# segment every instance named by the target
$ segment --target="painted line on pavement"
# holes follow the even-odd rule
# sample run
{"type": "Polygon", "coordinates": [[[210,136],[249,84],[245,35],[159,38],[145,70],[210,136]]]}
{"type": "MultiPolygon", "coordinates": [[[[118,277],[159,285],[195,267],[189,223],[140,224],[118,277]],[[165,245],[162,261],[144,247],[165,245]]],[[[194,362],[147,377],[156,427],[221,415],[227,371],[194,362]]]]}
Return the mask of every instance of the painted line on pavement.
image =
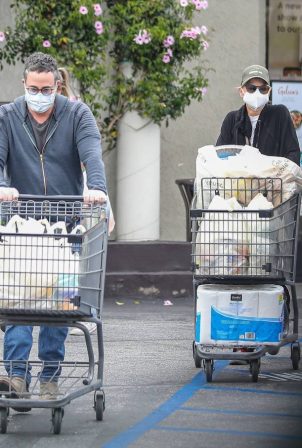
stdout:
{"type": "Polygon", "coordinates": [[[255,416],[257,417],[261,416],[266,417],[287,418],[302,419],[302,414],[288,414],[284,413],[264,412],[260,412],[244,411],[240,409],[236,410],[224,409],[210,409],[208,408],[194,407],[183,406],[179,408],[180,411],[184,411],[202,413],[214,414],[235,415],[255,416]]]}
{"type": "MultiPolygon", "coordinates": [[[[204,373],[202,371],[193,377],[192,381],[181,388],[169,399],[148,415],[142,420],[133,426],[119,434],[103,445],[102,448],[126,448],[150,430],[162,430],[169,427],[158,426],[159,423],[177,410],[180,410],[182,405],[187,401],[198,391],[203,390],[231,391],[289,396],[301,396],[302,393],[294,392],[278,392],[270,390],[260,390],[249,388],[222,387],[212,385],[207,383],[204,373]]],[[[243,432],[232,430],[227,431],[223,430],[223,432],[238,435],[251,435],[265,437],[271,437],[288,440],[301,440],[301,437],[282,435],[278,436],[272,433],[243,432]]],[[[171,427],[171,431],[175,431],[184,432],[188,431],[199,432],[220,432],[220,430],[208,430],[181,428],[175,428],[171,427]]],[[[215,373],[223,370],[230,362],[219,360],[215,362],[215,373]]],[[[300,337],[299,342],[302,342],[300,337]]]]}
{"type": "Polygon", "coordinates": [[[203,387],[203,390],[226,391],[224,392],[242,392],[260,394],[267,394],[283,396],[302,396],[302,392],[287,392],[283,391],[265,390],[249,388],[233,387],[208,385],[208,384],[203,387]]]}
{"type": "MultiPolygon", "coordinates": [[[[155,429],[156,425],[176,411],[178,409],[206,384],[206,380],[203,370],[193,377],[192,381],[181,388],[169,399],[142,420],[130,428],[119,434],[101,447],[104,448],[125,448],[129,446],[129,444],[133,443],[149,430],[155,429]]],[[[228,365],[228,361],[217,361],[215,364],[215,373],[219,372],[228,365]]]]}
{"type": "Polygon", "coordinates": [[[262,432],[244,431],[221,429],[214,428],[212,429],[207,429],[179,427],[165,426],[158,426],[153,429],[160,430],[171,432],[179,432],[186,433],[184,432],[205,433],[209,433],[218,434],[220,433],[224,435],[229,434],[227,435],[242,436],[248,436],[266,438],[272,438],[282,440],[302,440],[302,436],[298,436],[287,434],[279,434],[268,432],[262,432]]]}

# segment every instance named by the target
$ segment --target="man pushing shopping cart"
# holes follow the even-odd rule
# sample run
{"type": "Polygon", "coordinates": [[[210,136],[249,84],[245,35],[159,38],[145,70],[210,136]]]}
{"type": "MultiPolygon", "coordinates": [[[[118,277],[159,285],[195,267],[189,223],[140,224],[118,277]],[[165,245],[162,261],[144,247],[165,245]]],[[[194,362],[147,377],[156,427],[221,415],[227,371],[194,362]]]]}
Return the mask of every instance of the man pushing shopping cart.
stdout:
{"type": "MultiPolygon", "coordinates": [[[[104,166],[101,156],[101,138],[94,118],[88,106],[81,102],[71,102],[65,97],[57,94],[60,78],[56,61],[49,54],[35,53],[26,58],[23,79],[25,94],[12,103],[0,106],[0,177],[1,223],[3,227],[18,211],[22,219],[35,221],[47,219],[50,226],[55,222],[60,220],[66,223],[67,232],[81,222],[91,218],[94,208],[106,202],[107,194],[104,166]],[[86,205],[78,205],[76,211],[71,200],[63,204],[62,199],[81,196],[83,191],[83,178],[81,164],[86,168],[88,189],[83,199],[86,205]],[[29,202],[22,195],[33,195],[40,198],[29,202]],[[52,197],[52,202],[46,206],[43,197],[52,197]]],[[[31,367],[28,362],[32,344],[32,325],[17,325],[16,315],[5,321],[6,330],[4,340],[4,364],[7,374],[0,377],[0,394],[14,399],[30,397],[31,367]]],[[[39,375],[40,387],[39,400],[56,400],[59,394],[58,381],[65,352],[64,345],[68,330],[67,326],[42,325],[40,329],[39,342],[39,358],[42,363],[39,375]]],[[[21,289],[21,278],[33,258],[37,261],[39,257],[31,257],[30,251],[23,256],[23,267],[16,270],[16,262],[29,240],[40,254],[40,264],[47,258],[46,252],[42,251],[38,233],[36,239],[18,239],[10,233],[3,241],[11,241],[11,247],[6,249],[6,259],[11,258],[16,284],[14,288],[14,297],[21,289]]],[[[71,244],[67,262],[71,263],[77,244],[69,239],[71,244]]],[[[30,410],[30,405],[21,404],[12,408],[22,412],[30,410]]],[[[48,252],[54,253],[55,238],[48,239],[48,252]]],[[[39,272],[41,284],[48,268],[35,268],[39,272]]],[[[6,280],[7,274],[2,265],[1,272],[2,282],[6,280]]],[[[5,417],[1,427],[5,433],[5,417]]],[[[100,213],[96,213],[96,218],[100,219],[100,213]]],[[[40,322],[34,320],[36,326],[40,322]]]]}

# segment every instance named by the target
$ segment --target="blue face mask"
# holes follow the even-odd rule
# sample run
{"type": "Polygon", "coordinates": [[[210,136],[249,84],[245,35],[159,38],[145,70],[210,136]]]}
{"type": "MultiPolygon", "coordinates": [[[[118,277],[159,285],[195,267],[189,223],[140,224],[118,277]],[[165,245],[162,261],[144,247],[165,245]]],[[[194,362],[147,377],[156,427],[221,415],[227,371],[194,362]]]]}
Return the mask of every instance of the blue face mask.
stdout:
{"type": "Polygon", "coordinates": [[[34,95],[29,93],[25,90],[25,101],[26,101],[29,108],[35,112],[39,113],[43,113],[47,111],[54,104],[56,92],[51,93],[53,94],[47,95],[48,96],[44,95],[40,92],[38,94],[34,95]]]}

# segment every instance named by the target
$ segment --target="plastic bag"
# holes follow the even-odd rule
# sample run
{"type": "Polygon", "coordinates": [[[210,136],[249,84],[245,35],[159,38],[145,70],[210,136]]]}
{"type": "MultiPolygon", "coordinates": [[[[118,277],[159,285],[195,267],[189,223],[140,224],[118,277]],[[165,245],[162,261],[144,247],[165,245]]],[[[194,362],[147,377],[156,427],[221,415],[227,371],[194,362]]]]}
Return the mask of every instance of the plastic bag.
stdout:
{"type": "MultiPolygon", "coordinates": [[[[282,157],[268,156],[261,154],[258,148],[248,146],[236,147],[233,155],[229,157],[221,158],[217,155],[224,149],[232,148],[232,146],[218,147],[210,146],[206,146],[199,149],[196,161],[196,178],[197,208],[207,208],[212,199],[216,187],[221,193],[227,199],[233,195],[242,205],[247,206],[256,194],[266,189],[265,179],[259,186],[258,191],[252,188],[252,183],[254,178],[264,178],[282,179],[282,201],[286,200],[302,187],[302,169],[293,162],[288,159],[282,157]],[[211,192],[204,182],[203,185],[204,189],[202,189],[202,179],[211,179],[211,192]],[[212,178],[224,178],[223,182],[218,180],[212,178]],[[246,178],[239,181],[234,178],[246,178]]],[[[276,207],[281,201],[281,184],[274,183],[273,187],[268,192],[268,198],[276,207]]]]}
{"type": "Polygon", "coordinates": [[[209,210],[214,210],[205,213],[196,235],[195,253],[196,275],[242,275],[247,274],[248,265],[249,249],[246,234],[244,214],[235,212],[243,209],[235,198],[227,200],[215,195],[209,206],[209,210]]]}
{"type": "MultiPolygon", "coordinates": [[[[70,275],[78,272],[79,255],[73,244],[68,242],[68,238],[59,235],[67,235],[66,226],[64,222],[51,225],[45,219],[37,221],[31,218],[26,220],[15,214],[6,225],[0,227],[1,236],[0,245],[0,308],[46,309],[53,294],[53,286],[57,284],[58,277],[63,274],[70,275]],[[47,236],[48,233],[58,233],[58,237],[47,236]]],[[[82,226],[77,226],[71,233],[76,233],[80,227],[82,234],[85,230],[82,226]]]]}
{"type": "MultiPolygon", "coordinates": [[[[271,238],[270,219],[267,217],[259,217],[259,213],[246,213],[246,226],[249,248],[249,264],[248,275],[265,275],[265,270],[263,270],[263,266],[270,262],[270,258],[275,254],[273,253],[275,246],[271,238]]],[[[273,208],[273,204],[259,192],[252,200],[247,207],[246,210],[268,210],[273,208]]]]}

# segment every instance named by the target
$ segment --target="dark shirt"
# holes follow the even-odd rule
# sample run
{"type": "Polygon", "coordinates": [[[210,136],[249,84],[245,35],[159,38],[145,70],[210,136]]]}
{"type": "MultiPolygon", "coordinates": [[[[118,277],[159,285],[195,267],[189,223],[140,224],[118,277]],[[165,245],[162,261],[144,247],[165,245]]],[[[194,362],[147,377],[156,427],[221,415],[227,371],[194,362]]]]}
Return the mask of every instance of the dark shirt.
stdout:
{"type": "MultiPolygon", "coordinates": [[[[258,119],[254,136],[253,146],[258,148],[263,155],[285,157],[300,165],[300,151],[298,139],[288,109],[283,105],[266,105],[262,110],[258,119]]],[[[215,146],[226,145],[243,145],[250,144],[252,129],[251,123],[244,104],[239,110],[228,113],[223,122],[220,135],[215,146]]]]}
{"type": "Polygon", "coordinates": [[[40,153],[42,153],[44,148],[48,132],[53,116],[51,113],[51,115],[46,121],[42,123],[38,123],[30,113],[28,113],[28,115],[35,139],[38,150],[39,149],[40,153]]]}

